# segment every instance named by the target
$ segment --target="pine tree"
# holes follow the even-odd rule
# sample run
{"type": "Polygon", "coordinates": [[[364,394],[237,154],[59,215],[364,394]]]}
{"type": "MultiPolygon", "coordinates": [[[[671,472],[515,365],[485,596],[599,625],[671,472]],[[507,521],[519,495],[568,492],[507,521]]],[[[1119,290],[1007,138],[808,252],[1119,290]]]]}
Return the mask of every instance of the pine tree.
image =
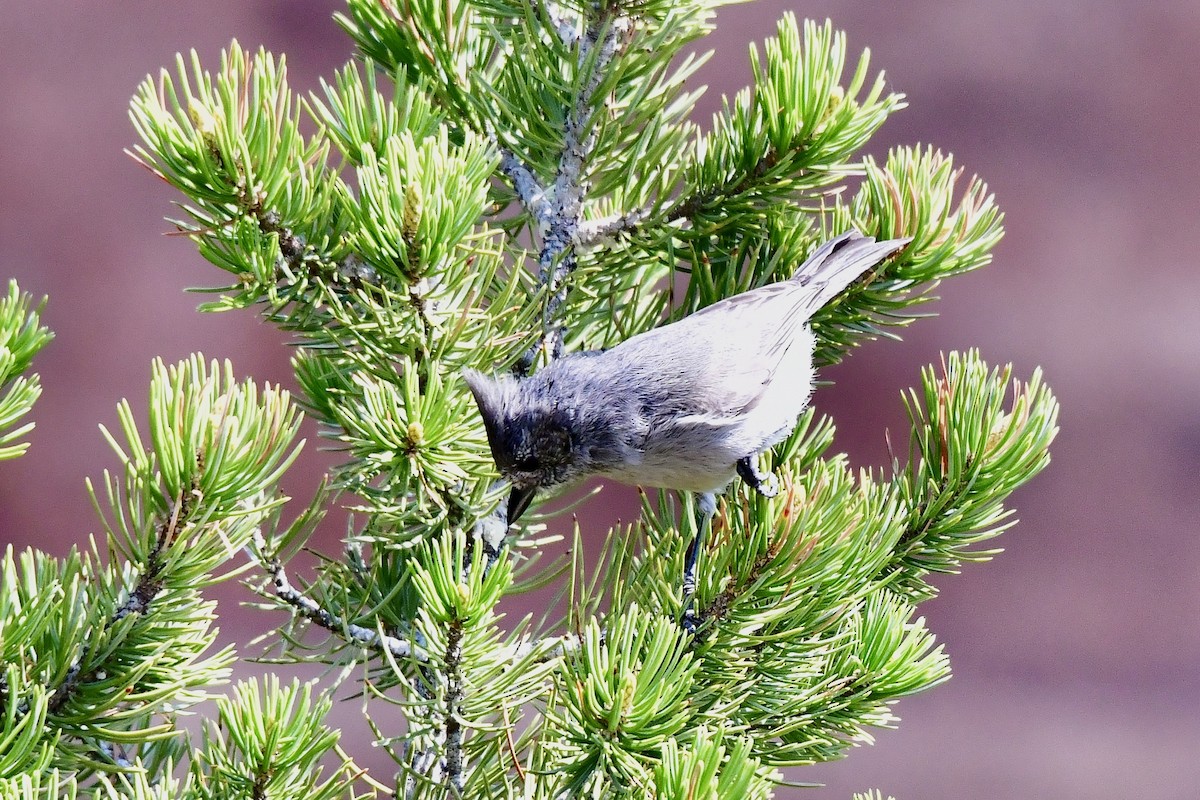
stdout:
{"type": "MultiPolygon", "coordinates": [[[[640,519],[610,531],[600,561],[586,564],[578,544],[561,570],[538,561],[539,523],[509,531],[498,511],[503,494],[462,369],[528,372],[570,351],[603,348],[736,293],[787,277],[818,243],[845,230],[913,241],[814,318],[822,366],[917,319],[939,280],[987,265],[1003,219],[986,187],[934,148],[896,147],[882,163],[860,155],[869,138],[904,102],[831,25],[783,17],[774,36],[750,52],[754,80],[702,128],[691,119],[700,91],[689,82],[706,57],[682,54],[711,29],[716,1],[662,0],[545,3],[504,0],[352,0],[338,17],[360,56],[307,98],[289,89],[283,58],[231,45],[211,72],[194,53],[142,84],[132,102],[134,157],[184,195],[177,226],[226,277],[203,311],[252,309],[295,336],[297,394],[234,380],[231,366],[194,357],[173,367],[155,363],[146,426],[122,403],[119,432],[105,432],[121,466],[90,487],[104,536],[59,560],[34,550],[4,553],[0,591],[0,798],[49,796],[118,798],[567,797],[770,798],[785,768],[839,758],[872,727],[892,725],[894,701],[948,679],[949,663],[915,608],[936,593],[928,578],[994,554],[980,545],[1014,524],[1006,497],[1047,465],[1058,406],[1036,370],[1027,382],[969,352],[949,354],[902,398],[911,423],[908,453],[882,469],[854,471],[832,447],[833,422],[811,411],[767,460],[784,490],[774,500],[731,486],[700,564],[695,627],[681,625],[683,557],[695,528],[694,498],[663,492],[645,498],[640,519]],[[332,689],[266,679],[240,683],[216,702],[217,718],[189,742],[175,719],[215,694],[236,653],[212,650],[214,610],[203,589],[238,575],[283,618],[276,657],[326,663],[352,685],[397,774],[364,775],[324,721],[332,689]],[[345,455],[303,513],[286,512],[277,481],[295,457],[302,413],[345,455]],[[355,509],[343,554],[326,556],[312,575],[293,577],[288,564],[327,509],[355,509]],[[559,614],[501,625],[505,598],[557,580],[564,590],[559,614]]],[[[16,457],[38,386],[29,362],[49,338],[31,301],[13,285],[0,307],[0,458],[16,457]]]]}

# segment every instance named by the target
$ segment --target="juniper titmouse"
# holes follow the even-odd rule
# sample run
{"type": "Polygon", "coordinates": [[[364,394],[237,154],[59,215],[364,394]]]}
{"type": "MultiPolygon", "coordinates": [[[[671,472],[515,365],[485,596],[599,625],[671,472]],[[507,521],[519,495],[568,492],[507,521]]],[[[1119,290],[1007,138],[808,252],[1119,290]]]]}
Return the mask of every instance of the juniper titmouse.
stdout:
{"type": "MultiPolygon", "coordinates": [[[[814,336],[807,323],[810,317],[863,273],[907,244],[906,238],[879,242],[851,231],[821,245],[791,278],[722,300],[679,321],[632,337],[605,352],[580,353],[561,358],[528,378],[490,377],[471,369],[463,373],[481,412],[495,463],[512,488],[507,511],[510,524],[524,512],[537,490],[596,475],[633,485],[690,491],[701,494],[701,507],[707,518],[715,509],[715,497],[737,474],[763,493],[774,493],[770,481],[754,471],[753,457],[790,435],[813,389],[814,336]]],[[[688,572],[693,569],[698,540],[688,555],[688,572]]]]}

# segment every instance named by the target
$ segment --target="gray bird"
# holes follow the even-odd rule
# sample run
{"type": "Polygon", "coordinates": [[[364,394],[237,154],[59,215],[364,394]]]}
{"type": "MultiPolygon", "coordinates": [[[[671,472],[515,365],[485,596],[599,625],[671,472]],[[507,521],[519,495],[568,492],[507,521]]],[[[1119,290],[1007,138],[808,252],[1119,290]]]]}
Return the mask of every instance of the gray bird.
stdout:
{"type": "Polygon", "coordinates": [[[815,339],[807,320],[861,275],[906,245],[908,238],[877,242],[852,230],[821,245],[791,278],[722,300],[676,322],[632,337],[607,351],[580,353],[561,358],[529,377],[491,377],[474,370],[463,371],[483,418],[494,461],[511,488],[507,512],[510,525],[525,511],[539,489],[570,483],[595,475],[632,485],[698,492],[703,519],[687,557],[684,587],[694,586],[695,561],[704,530],[716,507],[715,496],[738,475],[763,494],[774,495],[773,481],[755,471],[753,457],[790,435],[813,390],[815,339]]]}

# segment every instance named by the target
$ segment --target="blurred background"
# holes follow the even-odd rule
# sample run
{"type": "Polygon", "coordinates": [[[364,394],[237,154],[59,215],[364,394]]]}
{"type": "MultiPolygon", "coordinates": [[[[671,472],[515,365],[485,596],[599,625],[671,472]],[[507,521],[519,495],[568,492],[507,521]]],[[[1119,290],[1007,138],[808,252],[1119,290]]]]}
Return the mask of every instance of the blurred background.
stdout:
{"type": "MultiPolygon", "coordinates": [[[[700,76],[709,86],[700,121],[750,79],[746,44],[770,36],[782,11],[832,21],[847,32],[852,55],[865,48],[911,106],[888,121],[871,148],[879,156],[896,143],[932,143],[990,183],[1006,216],[1007,234],[989,268],[944,284],[937,318],[913,326],[902,343],[872,343],[823,376],[834,381],[815,402],[839,424],[837,445],[861,465],[885,464],[884,430],[906,430],[899,394],[940,351],[978,346],[991,363],[1013,362],[1022,378],[1040,364],[1063,406],[1051,467],[1012,499],[1022,523],[1002,538],[1003,556],[938,581],[944,592],[921,609],[951,656],[956,678],[931,692],[898,703],[901,725],[835,764],[790,771],[790,779],[826,783],[817,790],[780,789],[779,797],[845,798],[874,786],[899,798],[1195,798],[1200,777],[1200,308],[1196,255],[1200,249],[1200,5],[1193,0],[1132,3],[1119,0],[1038,0],[886,3],[765,0],[723,9],[710,45],[718,54],[700,76]]],[[[210,68],[231,39],[287,55],[292,88],[307,93],[351,56],[351,43],[330,20],[336,0],[146,0],[106,3],[61,0],[53,3],[6,3],[0,26],[0,276],[51,300],[44,319],[58,336],[35,364],[45,384],[29,455],[0,469],[0,542],[62,552],[98,529],[82,481],[115,464],[95,425],[116,425],[115,404],[125,396],[143,413],[151,358],[177,361],[193,351],[233,359],[239,375],[289,383],[288,353],[281,336],[249,314],[199,315],[183,289],[222,281],[185,239],[163,236],[176,195],[121,152],[135,140],[125,109],[138,81],[193,46],[210,68]]],[[[233,583],[220,591],[223,640],[239,643],[282,622],[280,617],[239,608],[249,593],[233,583]]],[[[331,456],[317,451],[310,427],[307,457],[285,486],[294,496],[308,497],[331,456]]],[[[354,701],[336,711],[349,736],[366,736],[354,701]]],[[[363,763],[382,765],[382,754],[346,741],[363,763]]],[[[634,501],[620,494],[610,507],[628,517],[634,501]]],[[[324,550],[334,551],[338,530],[328,530],[324,550]]]]}

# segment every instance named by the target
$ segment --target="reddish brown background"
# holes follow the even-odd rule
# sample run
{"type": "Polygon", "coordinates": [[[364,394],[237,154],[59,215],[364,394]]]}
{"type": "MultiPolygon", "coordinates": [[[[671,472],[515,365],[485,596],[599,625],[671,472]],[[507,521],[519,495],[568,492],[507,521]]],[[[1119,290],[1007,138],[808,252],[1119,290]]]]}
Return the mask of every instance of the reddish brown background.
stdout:
{"type": "MultiPolygon", "coordinates": [[[[1024,522],[1003,540],[1008,551],[995,562],[940,581],[945,593],[923,610],[953,658],[957,678],[934,692],[899,703],[902,726],[838,764],[793,772],[794,779],[827,781],[825,790],[780,790],[780,796],[843,797],[875,785],[902,798],[1194,798],[1200,781],[1200,525],[1200,322],[1195,255],[1200,246],[1200,58],[1200,5],[1194,2],[838,2],[788,3],[773,1],[724,9],[711,44],[721,53],[701,77],[711,85],[703,116],[749,79],[745,43],[769,35],[783,10],[833,21],[849,33],[852,53],[865,46],[912,105],[882,129],[876,153],[895,143],[934,143],[989,181],[1007,215],[1007,234],[990,269],[946,284],[938,318],[913,327],[903,344],[872,344],[826,376],[837,380],[817,401],[839,421],[839,444],[861,464],[883,463],[883,430],[904,428],[898,394],[939,351],[976,345],[993,362],[1014,361],[1021,375],[1041,364],[1064,406],[1052,467],[1014,500],[1024,522]]],[[[61,552],[97,529],[81,481],[115,464],[95,426],[115,424],[114,404],[126,396],[141,410],[152,356],[174,361],[195,350],[234,359],[239,374],[288,381],[287,353],[280,336],[248,315],[199,316],[182,288],[219,280],[185,240],[161,236],[174,194],[121,154],[134,139],[125,108],[138,80],[194,46],[210,66],[229,39],[287,54],[294,88],[308,90],[350,56],[350,43],[329,20],[335,1],[93,2],[7,3],[0,26],[0,277],[16,276],[25,290],[52,296],[46,319],[59,336],[37,364],[45,384],[30,454],[0,466],[0,540],[61,552]]],[[[240,642],[279,619],[236,607],[245,590],[231,585],[222,592],[224,639],[240,642]]],[[[301,497],[310,491],[327,457],[310,451],[306,468],[289,477],[288,489],[301,497]]],[[[344,703],[337,713],[357,736],[356,704],[344,703]]],[[[380,756],[357,746],[368,764],[380,756]]]]}

